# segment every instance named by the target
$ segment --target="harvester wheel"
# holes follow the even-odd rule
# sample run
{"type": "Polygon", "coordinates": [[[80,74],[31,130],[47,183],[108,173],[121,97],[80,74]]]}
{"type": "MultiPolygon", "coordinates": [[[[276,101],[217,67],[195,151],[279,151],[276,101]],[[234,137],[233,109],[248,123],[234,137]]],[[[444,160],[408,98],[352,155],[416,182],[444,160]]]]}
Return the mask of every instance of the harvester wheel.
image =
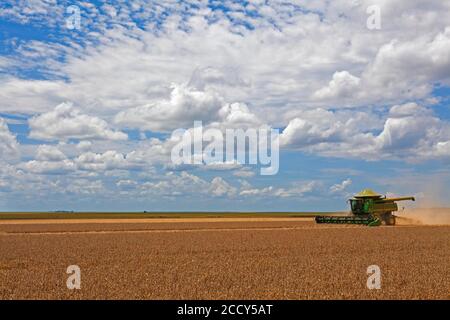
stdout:
{"type": "Polygon", "coordinates": [[[395,224],[396,226],[396,216],[392,215],[391,216],[391,221],[390,225],[394,226],[395,224]]]}
{"type": "Polygon", "coordinates": [[[396,223],[396,217],[390,213],[386,213],[384,218],[386,226],[387,225],[394,226],[396,223]]]}

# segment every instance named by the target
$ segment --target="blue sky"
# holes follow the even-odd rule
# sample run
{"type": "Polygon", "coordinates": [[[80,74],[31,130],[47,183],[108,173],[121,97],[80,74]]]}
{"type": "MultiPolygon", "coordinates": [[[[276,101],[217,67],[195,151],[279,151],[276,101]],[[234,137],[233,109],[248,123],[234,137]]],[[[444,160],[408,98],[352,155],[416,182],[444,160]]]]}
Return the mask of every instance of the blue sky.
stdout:
{"type": "Polygon", "coordinates": [[[440,1],[427,1],[420,5],[402,0],[395,5],[381,1],[361,1],[350,4],[345,1],[300,1],[295,4],[277,1],[157,1],[148,3],[144,1],[39,1],[3,1],[0,9],[0,211],[78,210],[125,211],[213,210],[218,211],[305,211],[344,210],[348,196],[368,186],[384,194],[411,194],[417,197],[417,206],[449,206],[447,191],[450,185],[450,7],[440,1]],[[172,131],[182,128],[192,128],[195,121],[201,121],[206,128],[222,129],[280,128],[280,166],[277,175],[261,176],[259,166],[237,163],[225,163],[212,166],[174,166],[170,156],[174,143],[172,131]],[[381,13],[379,29],[369,29],[367,7],[378,4],[381,13]],[[67,28],[78,17],[68,9],[71,5],[80,10],[80,28],[67,28]]]}

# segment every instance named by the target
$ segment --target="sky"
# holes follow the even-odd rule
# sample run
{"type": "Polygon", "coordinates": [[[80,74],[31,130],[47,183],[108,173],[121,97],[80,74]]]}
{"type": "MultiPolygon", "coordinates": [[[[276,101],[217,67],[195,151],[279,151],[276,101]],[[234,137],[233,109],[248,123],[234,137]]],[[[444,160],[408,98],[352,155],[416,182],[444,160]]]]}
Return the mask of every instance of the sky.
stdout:
{"type": "Polygon", "coordinates": [[[418,206],[450,206],[450,2],[438,0],[270,1],[107,1],[5,0],[0,3],[0,211],[43,211],[64,210],[87,211],[329,211],[347,209],[346,198],[366,187],[388,195],[414,195],[418,206]],[[201,121],[205,129],[251,129],[266,128],[279,130],[279,170],[274,175],[261,175],[261,165],[235,161],[204,165],[174,164],[170,155],[177,142],[173,133],[180,128],[193,132],[194,121],[201,121]]]}

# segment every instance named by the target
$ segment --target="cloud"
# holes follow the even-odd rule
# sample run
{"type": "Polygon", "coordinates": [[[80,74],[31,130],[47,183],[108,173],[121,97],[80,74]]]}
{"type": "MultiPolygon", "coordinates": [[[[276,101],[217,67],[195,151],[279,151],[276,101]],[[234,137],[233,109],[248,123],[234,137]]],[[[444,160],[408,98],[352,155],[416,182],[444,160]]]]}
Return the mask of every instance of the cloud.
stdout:
{"type": "Polygon", "coordinates": [[[78,156],[74,161],[78,168],[82,170],[88,170],[99,171],[119,169],[129,169],[138,168],[143,166],[137,162],[129,161],[125,155],[114,150],[110,150],[103,153],[86,152],[78,156]]]}
{"type": "Polygon", "coordinates": [[[79,195],[94,195],[105,194],[105,188],[102,180],[97,180],[79,179],[75,179],[62,189],[66,193],[71,193],[79,195]]]}
{"type": "Polygon", "coordinates": [[[205,180],[198,177],[192,174],[183,171],[178,174],[170,172],[160,178],[156,181],[150,181],[143,183],[140,187],[140,194],[143,195],[156,194],[169,197],[190,196],[194,194],[206,194],[209,189],[209,183],[205,180]]]}
{"type": "Polygon", "coordinates": [[[250,85],[244,79],[239,78],[239,71],[234,68],[226,67],[218,68],[210,66],[195,69],[193,72],[188,84],[189,87],[192,87],[202,91],[207,90],[211,88],[216,90],[227,86],[229,90],[233,90],[233,88],[245,86],[250,85]]]}
{"type": "Polygon", "coordinates": [[[241,189],[239,194],[242,196],[258,196],[256,197],[264,196],[268,196],[278,198],[287,198],[300,197],[318,190],[320,183],[316,181],[310,181],[306,182],[298,182],[289,187],[281,187],[279,188],[271,186],[261,188],[257,188],[253,187],[249,184],[244,182],[241,189]]]}
{"type": "Polygon", "coordinates": [[[219,126],[226,128],[237,128],[258,127],[262,125],[262,121],[253,113],[250,110],[248,106],[244,103],[234,102],[236,103],[232,103],[224,104],[219,111],[220,121],[219,126]]]}
{"type": "Polygon", "coordinates": [[[233,173],[234,176],[239,177],[246,178],[250,178],[255,176],[255,172],[248,168],[245,168],[245,167],[240,170],[238,170],[234,172],[233,173]]]}
{"type": "Polygon", "coordinates": [[[55,146],[42,145],[37,148],[36,160],[32,160],[19,164],[19,168],[28,172],[43,174],[66,174],[72,172],[81,175],[83,171],[90,172],[97,174],[100,173],[106,173],[106,171],[123,170],[139,170],[150,169],[151,165],[151,160],[144,161],[136,156],[135,151],[123,154],[114,150],[106,151],[102,153],[97,153],[89,151],[80,154],[74,157],[69,159],[55,146]]]}
{"type": "Polygon", "coordinates": [[[12,157],[17,157],[19,154],[19,145],[15,137],[10,131],[5,120],[2,118],[0,118],[0,160],[4,159],[8,159],[12,157]]]}
{"type": "Polygon", "coordinates": [[[282,146],[287,146],[301,148],[317,145],[324,143],[332,143],[337,144],[352,139],[356,142],[362,138],[364,138],[364,134],[374,129],[380,128],[380,123],[377,116],[368,112],[330,111],[320,108],[303,111],[301,115],[291,119],[280,136],[280,142],[282,146]]]}
{"type": "Polygon", "coordinates": [[[210,184],[209,192],[214,196],[233,196],[237,193],[237,189],[226,182],[223,178],[219,177],[214,177],[210,184]]]}
{"type": "Polygon", "coordinates": [[[34,117],[29,120],[29,124],[31,131],[29,136],[34,139],[49,140],[88,139],[115,140],[127,140],[127,135],[122,132],[113,130],[109,128],[107,122],[99,118],[82,114],[80,110],[73,108],[72,104],[63,103],[54,108],[54,110],[34,117]]]}
{"type": "Polygon", "coordinates": [[[359,88],[360,84],[360,78],[356,77],[352,75],[347,71],[341,71],[339,72],[335,72],[332,79],[326,87],[322,88],[314,93],[314,97],[318,99],[328,99],[347,98],[351,98],[359,88]]]}
{"type": "Polygon", "coordinates": [[[239,163],[235,161],[226,161],[222,162],[211,162],[201,166],[201,168],[203,168],[206,170],[225,171],[231,170],[235,170],[241,168],[242,168],[242,164],[239,163]]]}
{"type": "Polygon", "coordinates": [[[438,142],[435,146],[434,150],[433,151],[433,155],[437,156],[438,157],[449,158],[450,156],[450,140],[446,141],[438,142]]]}
{"type": "Polygon", "coordinates": [[[348,178],[347,178],[340,183],[332,185],[330,188],[331,193],[337,193],[345,191],[347,187],[348,187],[352,184],[352,180],[348,178]]]}
{"type": "MultiPolygon", "coordinates": [[[[427,34],[423,34],[412,40],[403,40],[395,39],[380,47],[374,60],[366,72],[365,77],[369,81],[388,88],[407,89],[415,87],[419,88],[423,85],[430,85],[436,83],[441,83],[450,84],[450,58],[448,54],[450,50],[450,27],[446,27],[444,30],[433,36],[427,34]]],[[[390,94],[394,93],[389,90],[390,94]]]]}
{"type": "Polygon", "coordinates": [[[40,113],[52,110],[54,106],[65,100],[69,96],[64,94],[66,86],[62,81],[56,80],[44,80],[22,79],[10,76],[0,78],[0,98],[1,104],[0,111],[10,113],[22,113],[33,114],[40,113]]]}
{"type": "MultiPolygon", "coordinates": [[[[56,1],[52,0],[49,1],[45,0],[35,0],[31,1],[17,1],[12,5],[8,6],[9,1],[5,1],[5,7],[1,6],[0,15],[4,18],[9,18],[24,24],[29,22],[35,19],[38,20],[43,18],[49,16],[53,18],[61,14],[64,7],[59,7],[56,5],[56,1]]],[[[48,19],[48,23],[50,24],[54,23],[54,19],[48,19]]]]}
{"type": "Polygon", "coordinates": [[[66,159],[60,161],[32,160],[18,165],[18,168],[26,171],[30,173],[41,174],[64,174],[68,172],[75,171],[77,166],[71,161],[66,159]]]}
{"type": "Polygon", "coordinates": [[[421,106],[416,103],[407,103],[399,105],[395,105],[390,108],[389,113],[389,117],[392,118],[399,118],[411,116],[416,116],[420,117],[427,116],[431,116],[432,114],[431,110],[425,108],[421,106]]]}
{"type": "Polygon", "coordinates": [[[136,181],[127,179],[129,180],[119,180],[116,184],[116,186],[120,188],[122,190],[133,190],[137,187],[138,183],[136,181]]]}
{"type": "Polygon", "coordinates": [[[379,115],[372,113],[355,113],[343,111],[328,111],[321,109],[312,110],[308,112],[304,112],[302,117],[297,117],[291,120],[280,136],[281,145],[288,149],[295,149],[324,156],[380,160],[381,159],[405,159],[411,161],[422,161],[438,157],[446,157],[446,142],[450,140],[450,122],[438,118],[430,109],[415,103],[408,103],[392,106],[384,119],[378,119],[379,115]]]}
{"type": "MultiPolygon", "coordinates": [[[[428,97],[434,83],[448,83],[448,53],[450,12],[448,3],[437,0],[430,0],[424,5],[403,1],[364,1],[355,2],[339,1],[295,4],[276,1],[268,3],[251,3],[240,5],[225,3],[222,9],[211,10],[206,2],[187,7],[181,3],[114,3],[100,7],[81,2],[83,30],[76,33],[61,28],[59,42],[34,41],[11,47],[19,54],[28,54],[27,59],[20,59],[15,65],[28,71],[37,69],[51,79],[30,80],[14,76],[14,72],[0,80],[0,111],[38,113],[50,110],[54,105],[63,101],[73,101],[90,112],[106,113],[111,116],[120,111],[137,108],[146,115],[158,117],[161,113],[157,106],[160,100],[170,92],[170,83],[185,83],[199,91],[215,90],[229,102],[246,102],[265,122],[280,121],[280,112],[267,113],[267,110],[293,110],[300,103],[305,106],[317,108],[325,97],[330,106],[364,106],[371,103],[386,104],[402,103],[407,99],[428,97]],[[382,7],[382,29],[374,32],[366,28],[367,6],[376,4],[382,7]]],[[[43,20],[48,27],[64,24],[64,7],[50,5],[42,0],[32,8],[22,1],[12,6],[5,6],[2,11],[7,19],[42,25],[43,20]]],[[[127,116],[131,124],[138,120],[127,116]]],[[[158,127],[154,122],[149,127],[158,127]]]]}
{"type": "Polygon", "coordinates": [[[408,103],[408,104],[393,106],[390,111],[389,116],[384,125],[382,132],[374,139],[376,146],[376,150],[383,153],[388,153],[397,157],[412,157],[418,159],[425,159],[437,156],[450,156],[450,155],[443,150],[438,151],[440,146],[445,145],[450,139],[450,123],[437,118],[430,110],[415,103],[408,103]]]}
{"type": "Polygon", "coordinates": [[[309,181],[311,182],[303,183],[299,183],[296,185],[292,187],[288,188],[282,188],[276,189],[273,194],[277,197],[285,198],[292,197],[299,197],[311,192],[317,189],[319,185],[318,182],[314,181],[309,181]]]}
{"type": "Polygon", "coordinates": [[[173,85],[169,100],[162,100],[158,102],[130,109],[119,113],[115,118],[115,123],[123,126],[145,130],[160,131],[169,131],[183,127],[191,126],[195,120],[202,120],[206,122],[218,119],[218,111],[222,104],[221,99],[213,92],[198,91],[184,86],[173,85]]]}
{"type": "Polygon", "coordinates": [[[242,196],[256,196],[269,195],[273,195],[273,189],[275,189],[271,186],[267,186],[269,187],[259,188],[246,188],[238,193],[242,196]]]}
{"type": "Polygon", "coordinates": [[[192,197],[199,196],[203,197],[207,196],[214,197],[227,197],[231,198],[236,196],[237,192],[237,188],[228,183],[226,180],[221,177],[214,177],[209,181],[186,171],[182,171],[178,173],[170,172],[163,176],[159,176],[157,181],[149,181],[137,186],[129,181],[123,181],[119,184],[121,188],[127,187],[131,188],[135,188],[140,195],[156,194],[169,197],[192,197]]]}
{"type": "Polygon", "coordinates": [[[92,142],[90,141],[81,141],[77,144],[76,148],[79,150],[86,152],[86,151],[90,151],[90,150],[92,146],[92,142]]]}
{"type": "Polygon", "coordinates": [[[201,121],[205,124],[213,123],[229,127],[232,126],[243,126],[256,125],[260,123],[256,116],[251,112],[246,104],[240,103],[226,103],[223,98],[218,93],[211,89],[203,91],[184,85],[179,85],[173,84],[169,100],[161,100],[154,103],[126,110],[121,112],[116,115],[114,121],[116,124],[124,127],[163,132],[167,132],[180,128],[192,127],[194,121],[201,121]]]}
{"type": "Polygon", "coordinates": [[[0,55],[0,70],[4,69],[12,64],[12,61],[9,59],[5,57],[1,57],[0,55]]]}
{"type": "Polygon", "coordinates": [[[37,160],[44,161],[59,161],[67,159],[63,152],[60,151],[57,147],[49,145],[40,145],[37,150],[36,157],[37,160]]]}
{"type": "Polygon", "coordinates": [[[115,171],[122,170],[129,173],[134,171],[145,172],[152,172],[154,165],[162,166],[170,162],[170,153],[171,141],[163,141],[153,138],[148,140],[136,141],[130,141],[128,145],[123,145],[123,141],[109,141],[95,140],[92,142],[86,140],[76,144],[72,143],[60,143],[57,145],[44,145],[34,146],[32,145],[20,146],[21,150],[26,150],[29,155],[25,158],[31,157],[35,160],[22,162],[20,168],[29,172],[44,173],[48,172],[53,174],[56,170],[55,168],[69,169],[77,175],[96,174],[101,174],[108,175],[115,171]]]}
{"type": "Polygon", "coordinates": [[[432,93],[435,84],[450,85],[450,59],[448,55],[450,48],[450,27],[446,26],[438,32],[428,33],[422,33],[417,36],[409,38],[398,35],[388,39],[377,48],[377,52],[363,68],[354,72],[359,72],[357,76],[346,70],[334,72],[332,79],[327,85],[315,91],[311,98],[314,100],[331,102],[336,105],[345,106],[364,106],[364,104],[384,104],[424,98],[432,93]]]}

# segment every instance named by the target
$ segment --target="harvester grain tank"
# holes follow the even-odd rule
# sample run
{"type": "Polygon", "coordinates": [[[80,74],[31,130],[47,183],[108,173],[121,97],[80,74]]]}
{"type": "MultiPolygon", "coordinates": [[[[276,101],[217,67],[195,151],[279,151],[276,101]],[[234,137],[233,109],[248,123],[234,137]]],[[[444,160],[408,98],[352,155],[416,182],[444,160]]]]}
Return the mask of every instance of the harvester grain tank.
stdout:
{"type": "Polygon", "coordinates": [[[372,226],[378,226],[382,224],[389,225],[396,225],[396,216],[392,213],[399,210],[398,209],[397,201],[401,201],[410,200],[415,201],[415,197],[404,197],[388,198],[377,193],[370,189],[365,189],[349,200],[351,211],[351,215],[345,216],[316,216],[315,221],[319,223],[356,224],[372,226]]]}

